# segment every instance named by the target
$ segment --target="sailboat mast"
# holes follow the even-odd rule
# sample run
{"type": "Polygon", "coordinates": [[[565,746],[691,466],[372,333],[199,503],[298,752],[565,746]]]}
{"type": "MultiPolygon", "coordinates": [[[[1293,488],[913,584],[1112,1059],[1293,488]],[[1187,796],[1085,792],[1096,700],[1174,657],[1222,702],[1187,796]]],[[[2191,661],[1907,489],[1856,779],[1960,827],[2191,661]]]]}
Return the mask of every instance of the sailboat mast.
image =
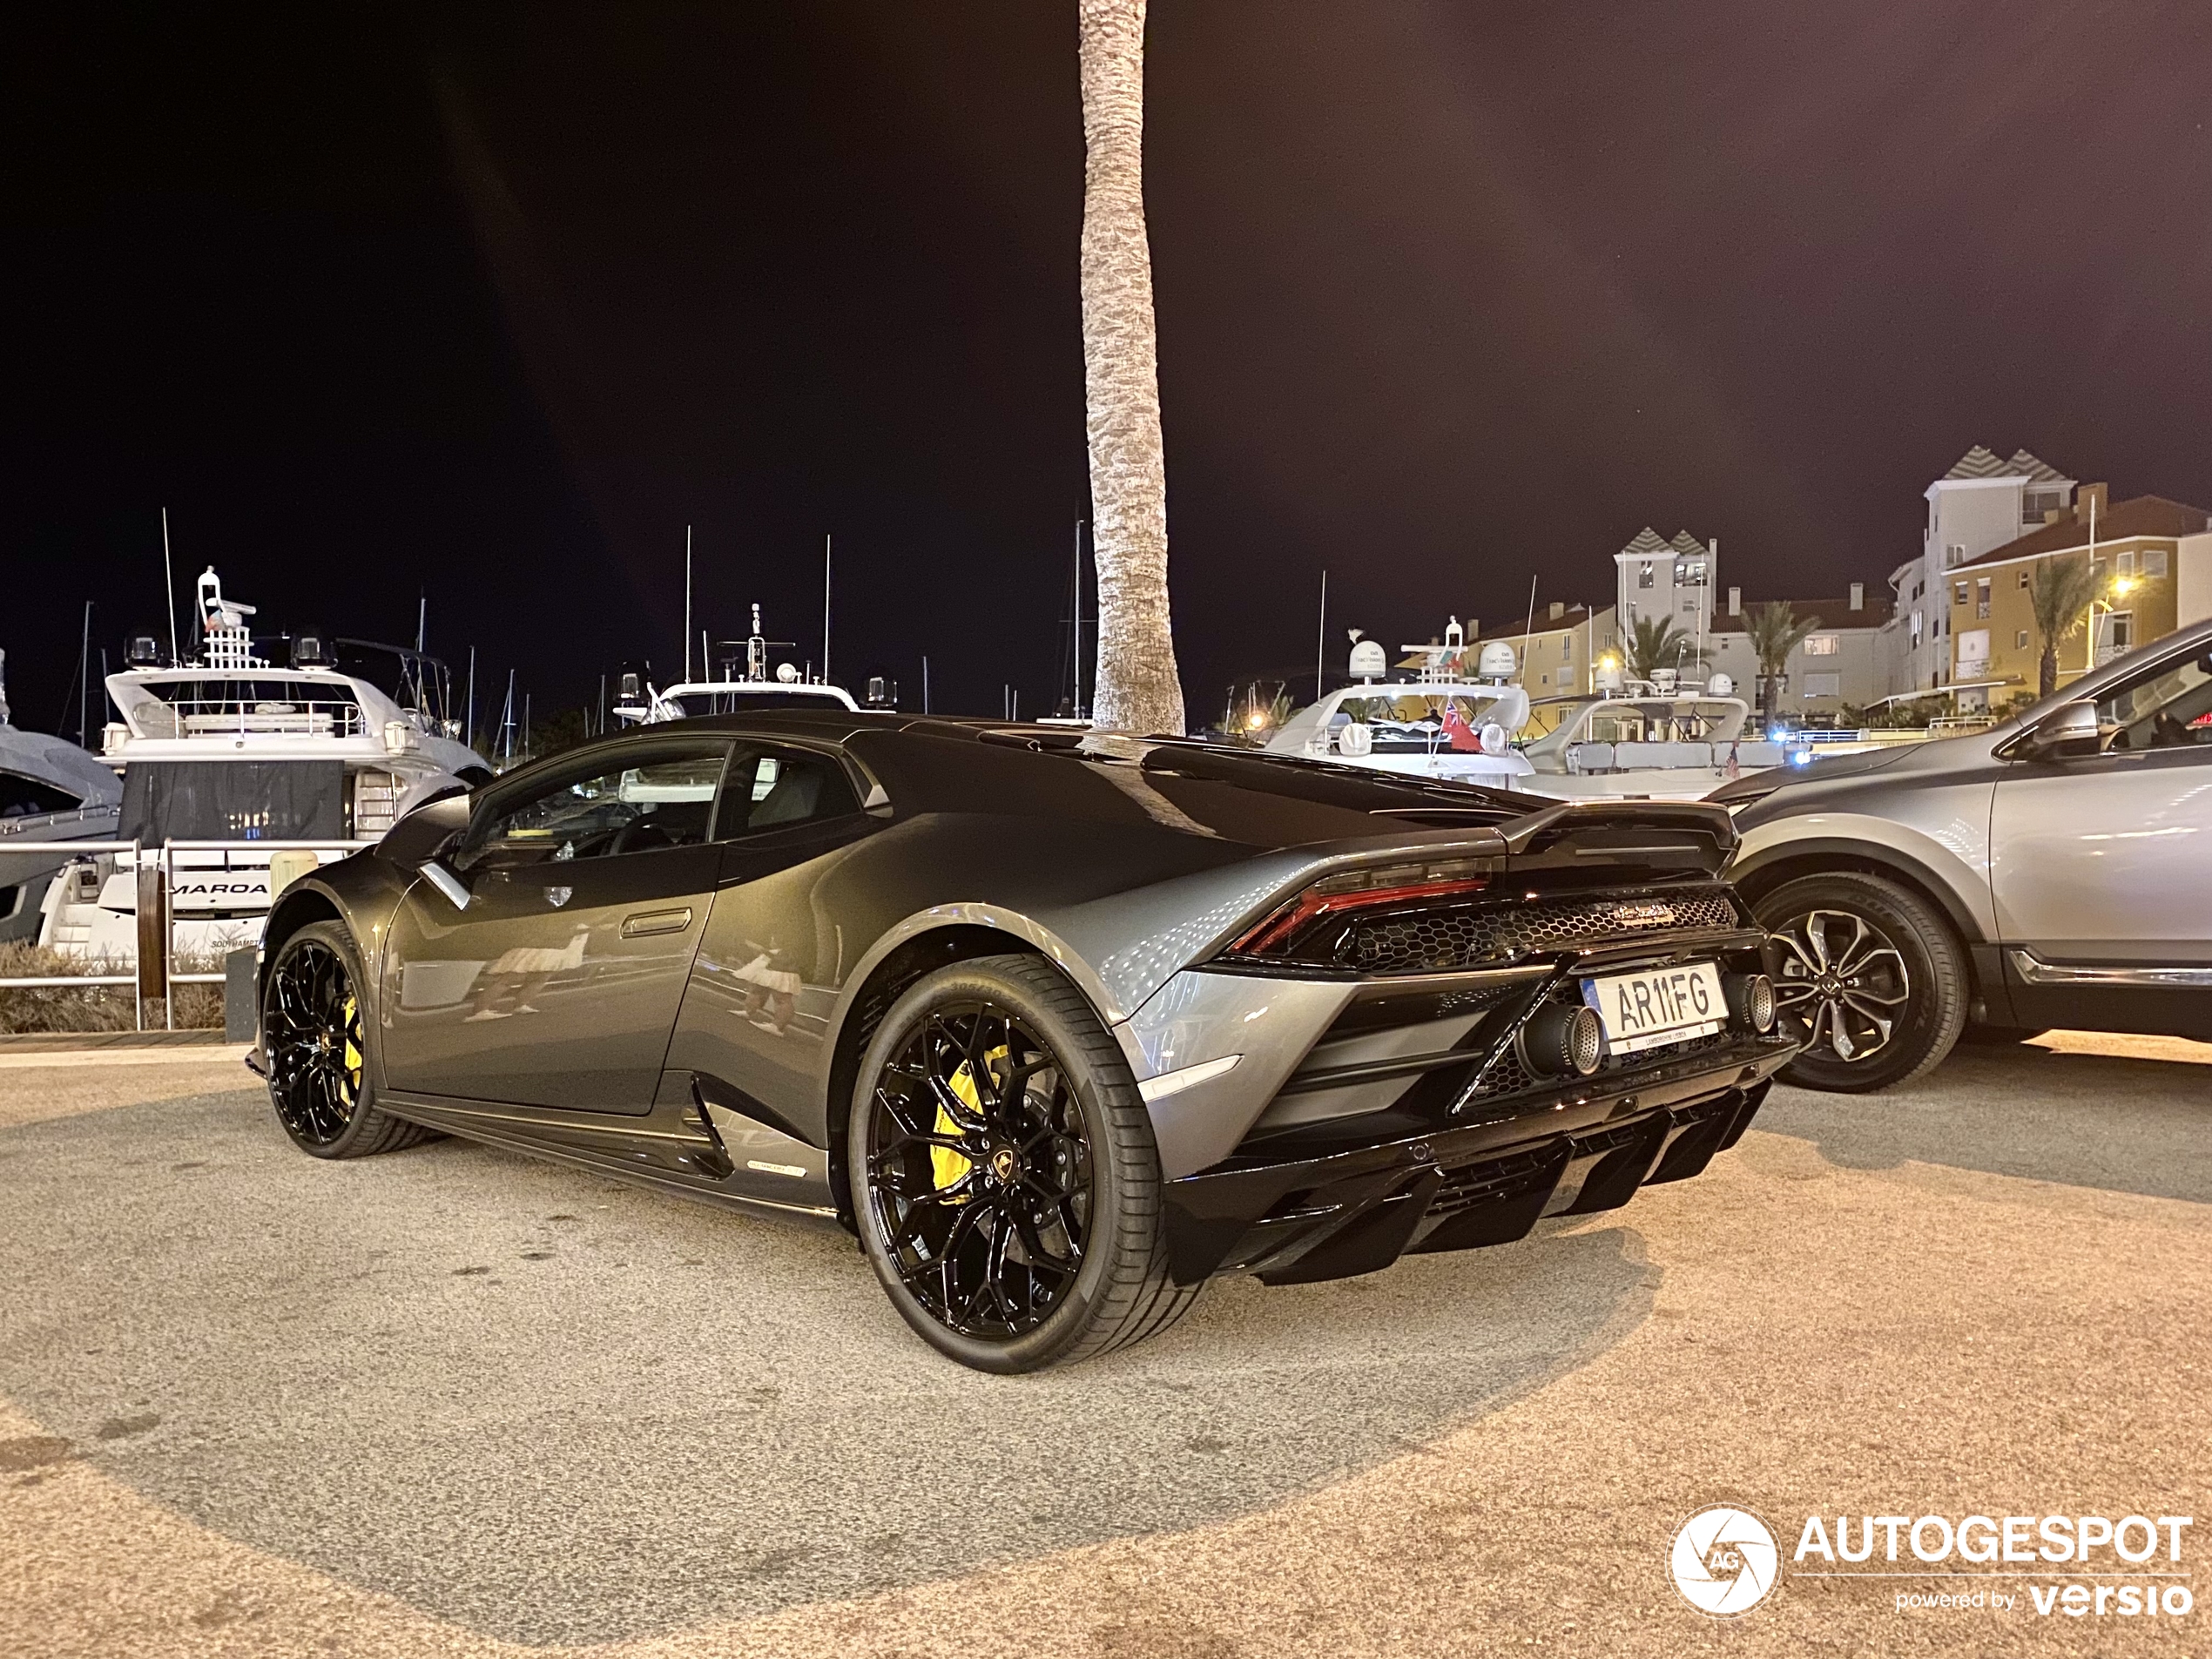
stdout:
{"type": "Polygon", "coordinates": [[[165,565],[165,608],[167,615],[172,647],[172,666],[180,665],[173,597],[173,575],[167,513],[165,504],[161,510],[165,565]]]}

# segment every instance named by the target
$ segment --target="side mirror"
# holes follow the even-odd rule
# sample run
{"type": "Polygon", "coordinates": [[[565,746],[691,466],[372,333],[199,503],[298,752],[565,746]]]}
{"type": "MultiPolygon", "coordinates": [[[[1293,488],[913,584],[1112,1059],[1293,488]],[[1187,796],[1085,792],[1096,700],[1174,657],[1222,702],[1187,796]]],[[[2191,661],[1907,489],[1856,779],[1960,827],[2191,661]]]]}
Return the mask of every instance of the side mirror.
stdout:
{"type": "Polygon", "coordinates": [[[2085,699],[2061,704],[2026,734],[2015,752],[2022,759],[2054,759],[2094,756],[2100,750],[2100,732],[2096,705],[2085,699]]]}
{"type": "Polygon", "coordinates": [[[467,881],[445,860],[468,826],[472,804],[467,794],[453,794],[434,799],[404,815],[376,846],[376,855],[402,868],[419,874],[459,911],[467,907],[471,895],[467,881]]]}
{"type": "Polygon", "coordinates": [[[468,826],[471,804],[468,794],[459,793],[438,798],[405,813],[376,845],[376,856],[405,868],[415,869],[445,850],[468,826]]]}

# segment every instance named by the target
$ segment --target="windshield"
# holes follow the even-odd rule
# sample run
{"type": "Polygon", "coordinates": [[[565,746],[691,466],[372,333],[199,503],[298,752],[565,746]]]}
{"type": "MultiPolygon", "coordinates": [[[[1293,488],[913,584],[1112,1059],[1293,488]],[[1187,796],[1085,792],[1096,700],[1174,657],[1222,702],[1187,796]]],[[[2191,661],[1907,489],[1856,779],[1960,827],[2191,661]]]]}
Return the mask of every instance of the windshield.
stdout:
{"type": "Polygon", "coordinates": [[[1399,693],[1345,698],[1330,720],[1332,726],[1358,722],[1377,726],[1422,727],[1433,731],[1440,728],[1447,708],[1456,711],[1460,718],[1471,725],[1479,725],[1494,699],[1480,699],[1463,694],[1399,693]]]}
{"type": "Polygon", "coordinates": [[[832,690],[756,690],[732,688],[690,691],[664,694],[664,699],[687,718],[775,709],[846,707],[845,699],[832,690]]]}

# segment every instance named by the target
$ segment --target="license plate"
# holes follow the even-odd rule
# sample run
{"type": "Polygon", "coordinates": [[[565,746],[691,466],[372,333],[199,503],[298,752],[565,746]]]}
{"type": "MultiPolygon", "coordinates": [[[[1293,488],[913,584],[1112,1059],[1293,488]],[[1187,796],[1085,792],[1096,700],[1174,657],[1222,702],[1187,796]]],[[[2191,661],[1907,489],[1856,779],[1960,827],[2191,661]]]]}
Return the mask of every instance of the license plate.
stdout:
{"type": "Polygon", "coordinates": [[[1688,965],[1583,981],[1583,1000],[1601,1015],[1609,1049],[1615,1053],[1634,1053],[1705,1035],[1722,1030],[1726,1015],[1719,972],[1712,963],[1688,965]]]}

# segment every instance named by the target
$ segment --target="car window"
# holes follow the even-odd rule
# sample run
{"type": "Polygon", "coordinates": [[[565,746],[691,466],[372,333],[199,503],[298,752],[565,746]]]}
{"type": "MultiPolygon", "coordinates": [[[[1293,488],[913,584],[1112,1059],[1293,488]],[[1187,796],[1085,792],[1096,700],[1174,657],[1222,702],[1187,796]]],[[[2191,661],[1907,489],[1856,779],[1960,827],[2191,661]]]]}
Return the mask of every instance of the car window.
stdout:
{"type": "Polygon", "coordinates": [[[2101,738],[2104,750],[2117,752],[2193,746],[2212,749],[2212,652],[2176,664],[2170,662],[2110,690],[2097,704],[2101,738]]]}
{"type": "Polygon", "coordinates": [[[717,840],[732,840],[859,812],[859,802],[843,767],[833,757],[813,751],[745,745],[732,756],[723,807],[716,826],[717,840]]]}
{"type": "Polygon", "coordinates": [[[686,749],[655,750],[645,759],[550,782],[518,801],[509,803],[471,835],[468,859],[509,863],[590,859],[701,843],[707,840],[727,751],[722,743],[686,749]]]}

